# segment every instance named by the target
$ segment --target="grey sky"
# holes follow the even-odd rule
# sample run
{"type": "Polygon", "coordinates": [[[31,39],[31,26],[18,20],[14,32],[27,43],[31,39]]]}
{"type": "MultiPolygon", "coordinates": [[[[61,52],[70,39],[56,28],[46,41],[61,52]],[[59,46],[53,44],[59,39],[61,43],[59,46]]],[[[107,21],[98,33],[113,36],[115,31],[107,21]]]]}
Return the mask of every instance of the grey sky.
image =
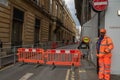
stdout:
{"type": "Polygon", "coordinates": [[[73,17],[76,24],[77,28],[80,27],[79,21],[78,20],[75,14],[76,12],[74,2],[74,0],[65,0],[65,2],[67,5],[67,6],[69,9],[72,15],[72,17],[73,17]]]}

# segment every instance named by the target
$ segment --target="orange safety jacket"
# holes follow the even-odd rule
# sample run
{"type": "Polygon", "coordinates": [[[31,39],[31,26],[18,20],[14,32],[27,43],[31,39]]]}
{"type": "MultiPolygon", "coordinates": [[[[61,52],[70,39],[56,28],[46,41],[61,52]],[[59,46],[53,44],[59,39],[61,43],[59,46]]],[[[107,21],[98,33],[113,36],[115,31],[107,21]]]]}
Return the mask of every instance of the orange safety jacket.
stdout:
{"type": "Polygon", "coordinates": [[[99,70],[99,74],[98,75],[99,79],[111,80],[110,79],[110,71],[111,59],[111,55],[112,57],[111,51],[114,47],[113,43],[110,37],[106,36],[105,35],[100,44],[100,46],[99,51],[96,52],[100,52],[96,55],[98,56],[99,70]]]}
{"type": "MultiPolygon", "coordinates": [[[[104,55],[108,53],[111,53],[111,51],[114,47],[112,40],[111,40],[111,38],[105,35],[102,41],[101,41],[101,44],[100,44],[100,50],[99,50],[99,53],[97,55],[99,57],[103,56],[104,55]]],[[[98,52],[98,51],[97,52],[98,52]]]]}

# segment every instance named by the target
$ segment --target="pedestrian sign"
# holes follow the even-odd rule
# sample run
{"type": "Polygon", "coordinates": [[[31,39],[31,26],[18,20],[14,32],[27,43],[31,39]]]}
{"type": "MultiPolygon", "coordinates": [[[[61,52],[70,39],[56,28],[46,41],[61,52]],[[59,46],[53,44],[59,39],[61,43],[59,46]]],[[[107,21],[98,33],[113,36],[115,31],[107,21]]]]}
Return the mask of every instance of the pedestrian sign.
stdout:
{"type": "Polygon", "coordinates": [[[89,43],[90,42],[90,38],[86,36],[84,36],[82,40],[83,40],[84,43],[89,43]]]}

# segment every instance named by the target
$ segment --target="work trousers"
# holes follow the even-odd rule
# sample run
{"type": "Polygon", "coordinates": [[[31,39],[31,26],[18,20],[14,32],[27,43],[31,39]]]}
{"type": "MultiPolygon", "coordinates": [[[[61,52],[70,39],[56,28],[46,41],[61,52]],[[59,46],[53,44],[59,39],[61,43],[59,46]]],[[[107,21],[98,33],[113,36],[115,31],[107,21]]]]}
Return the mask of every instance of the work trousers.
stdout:
{"type": "Polygon", "coordinates": [[[110,74],[111,60],[111,53],[107,54],[103,55],[105,56],[99,57],[99,75],[98,73],[99,79],[111,80],[110,79],[110,74]]]}

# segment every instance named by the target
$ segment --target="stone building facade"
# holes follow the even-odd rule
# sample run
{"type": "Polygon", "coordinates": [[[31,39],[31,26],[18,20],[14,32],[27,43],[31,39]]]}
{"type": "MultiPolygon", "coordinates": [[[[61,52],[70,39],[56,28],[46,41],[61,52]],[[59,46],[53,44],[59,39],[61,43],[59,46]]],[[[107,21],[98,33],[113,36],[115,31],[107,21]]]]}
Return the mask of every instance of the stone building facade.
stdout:
{"type": "Polygon", "coordinates": [[[49,41],[61,41],[64,39],[65,41],[69,40],[73,42],[76,34],[76,26],[74,21],[70,13],[63,0],[1,0],[0,3],[0,39],[1,39],[3,43],[3,47],[8,47],[15,46],[32,44],[41,43],[45,43],[49,41]]]}

